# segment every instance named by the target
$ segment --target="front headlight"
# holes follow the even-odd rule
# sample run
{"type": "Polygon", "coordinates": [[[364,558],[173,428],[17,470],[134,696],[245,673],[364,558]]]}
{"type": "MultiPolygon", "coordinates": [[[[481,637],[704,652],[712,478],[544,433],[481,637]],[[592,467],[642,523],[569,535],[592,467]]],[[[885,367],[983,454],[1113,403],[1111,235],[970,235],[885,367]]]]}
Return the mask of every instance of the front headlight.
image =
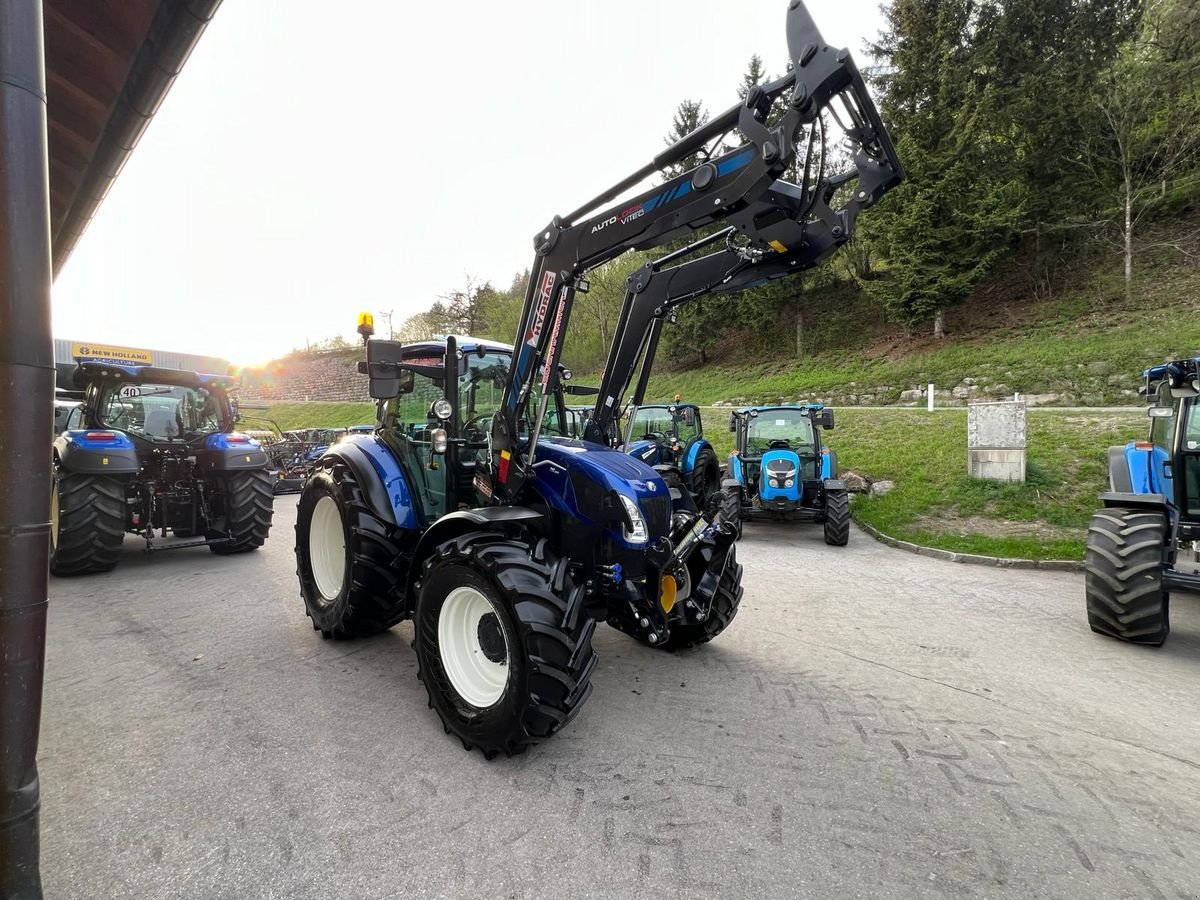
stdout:
{"type": "Polygon", "coordinates": [[[625,526],[624,533],[626,540],[632,543],[648,543],[648,529],[636,502],[623,495],[618,495],[627,515],[629,525],[625,526]]]}
{"type": "Polygon", "coordinates": [[[794,484],[794,478],[789,478],[784,481],[784,486],[788,488],[792,487],[794,484]]]}

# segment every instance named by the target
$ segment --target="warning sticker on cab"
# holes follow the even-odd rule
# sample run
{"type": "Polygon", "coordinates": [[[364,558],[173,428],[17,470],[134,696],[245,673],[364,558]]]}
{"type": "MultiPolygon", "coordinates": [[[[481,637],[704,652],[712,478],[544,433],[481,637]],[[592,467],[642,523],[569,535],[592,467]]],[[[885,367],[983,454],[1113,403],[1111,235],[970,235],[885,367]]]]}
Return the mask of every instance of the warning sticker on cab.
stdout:
{"type": "Polygon", "coordinates": [[[153,365],[153,353],[148,350],[109,345],[82,343],[71,343],[71,354],[74,359],[82,361],[97,361],[128,365],[153,365]]]}

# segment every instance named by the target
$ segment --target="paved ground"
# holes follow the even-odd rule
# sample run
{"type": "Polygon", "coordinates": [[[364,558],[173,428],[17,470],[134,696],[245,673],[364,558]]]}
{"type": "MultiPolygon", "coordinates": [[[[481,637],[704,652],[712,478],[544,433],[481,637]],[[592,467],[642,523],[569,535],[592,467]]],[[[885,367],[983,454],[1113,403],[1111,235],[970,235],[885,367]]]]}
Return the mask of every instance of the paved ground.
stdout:
{"type": "Polygon", "coordinates": [[[1200,599],[1179,598],[1174,635],[1160,652],[1125,646],[1091,635],[1083,618],[1080,576],[962,566],[897,552],[856,533],[845,550],[824,547],[818,529],[749,526],[740,548],[747,589],[742,612],[727,634],[703,650],[666,656],[605,628],[595,641],[602,658],[591,702],[569,730],[518,759],[487,763],[443,734],[416,678],[410,626],[358,643],[323,642],[306,624],[292,571],[293,501],[281,498],[273,540],[263,552],[232,560],[191,549],[146,560],[131,543],[120,569],[108,576],[52,581],[50,642],[42,748],[44,877],[49,897],[754,897],[1089,897],[1185,898],[1200,895],[1200,599]]]}

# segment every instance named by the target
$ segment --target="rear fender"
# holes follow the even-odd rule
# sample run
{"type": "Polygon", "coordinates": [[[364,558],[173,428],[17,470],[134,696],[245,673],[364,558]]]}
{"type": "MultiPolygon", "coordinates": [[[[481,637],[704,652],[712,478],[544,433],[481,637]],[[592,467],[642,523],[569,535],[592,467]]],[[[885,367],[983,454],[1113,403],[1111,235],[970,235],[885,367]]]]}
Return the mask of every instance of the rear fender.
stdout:
{"type": "Polygon", "coordinates": [[[830,449],[826,448],[821,450],[821,462],[820,479],[825,480],[836,479],[838,475],[837,457],[835,452],[830,449]]]}
{"type": "Polygon", "coordinates": [[[740,455],[735,454],[731,455],[728,470],[730,479],[736,481],[739,485],[746,486],[745,474],[740,455]]]}
{"type": "Polygon", "coordinates": [[[236,441],[231,440],[232,435],[224,433],[209,435],[199,455],[202,471],[244,471],[267,468],[269,463],[268,457],[258,441],[251,439],[236,441]]]}
{"type": "Polygon", "coordinates": [[[328,449],[321,457],[318,464],[328,460],[338,460],[345,464],[353,473],[364,494],[368,506],[374,514],[387,523],[409,530],[418,530],[420,525],[409,487],[400,464],[385,443],[374,435],[349,438],[328,449]]]}
{"type": "Polygon", "coordinates": [[[1124,446],[1110,447],[1108,453],[1110,490],[1135,494],[1159,494],[1169,499],[1173,498],[1172,479],[1165,469],[1170,457],[1164,448],[1156,446],[1151,447],[1137,446],[1137,442],[1130,442],[1124,446]]]}
{"type": "Polygon", "coordinates": [[[712,450],[711,444],[706,440],[702,439],[697,439],[692,444],[687,454],[683,468],[684,474],[689,474],[694,471],[697,459],[701,451],[707,448],[716,457],[712,450]]]}
{"type": "Polygon", "coordinates": [[[88,439],[86,430],[65,431],[54,441],[53,451],[56,462],[64,471],[81,474],[134,475],[141,470],[134,445],[128,436],[119,432],[106,432],[114,435],[112,440],[88,439]]]}
{"type": "Polygon", "coordinates": [[[1158,511],[1169,514],[1171,510],[1167,498],[1161,494],[1145,493],[1135,493],[1116,491],[1110,491],[1101,494],[1099,498],[1105,508],[1126,508],[1143,509],[1149,511],[1158,511]]]}

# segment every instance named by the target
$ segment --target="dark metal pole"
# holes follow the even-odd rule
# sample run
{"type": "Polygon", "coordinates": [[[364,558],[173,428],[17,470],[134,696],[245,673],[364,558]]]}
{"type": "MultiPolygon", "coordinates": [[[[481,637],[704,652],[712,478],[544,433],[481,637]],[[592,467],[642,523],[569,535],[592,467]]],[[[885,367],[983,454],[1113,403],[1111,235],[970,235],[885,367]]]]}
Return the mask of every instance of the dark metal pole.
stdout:
{"type": "Polygon", "coordinates": [[[46,103],[41,0],[0,0],[0,423],[0,565],[0,898],[40,898],[37,753],[43,680],[47,595],[51,444],[54,374],[50,319],[51,258],[46,103]]]}

